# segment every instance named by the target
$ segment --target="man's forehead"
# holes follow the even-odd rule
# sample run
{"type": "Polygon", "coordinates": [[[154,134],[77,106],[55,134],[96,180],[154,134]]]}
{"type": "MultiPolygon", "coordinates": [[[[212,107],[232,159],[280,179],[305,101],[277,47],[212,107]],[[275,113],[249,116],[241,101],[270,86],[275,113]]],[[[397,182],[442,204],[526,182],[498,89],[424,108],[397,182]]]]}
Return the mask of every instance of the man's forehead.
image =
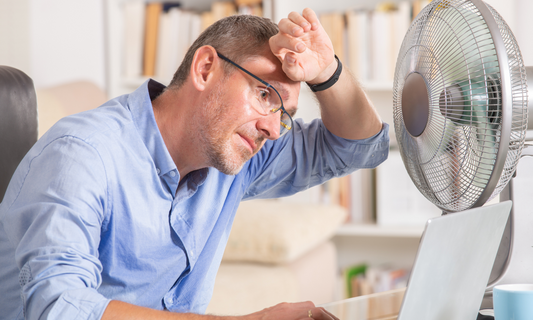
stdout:
{"type": "Polygon", "coordinates": [[[300,82],[294,81],[287,77],[282,68],[281,62],[269,51],[270,54],[250,57],[247,61],[243,63],[243,67],[247,68],[251,72],[274,87],[280,94],[284,102],[288,102],[292,99],[296,100],[292,109],[296,109],[300,86],[300,82]]]}

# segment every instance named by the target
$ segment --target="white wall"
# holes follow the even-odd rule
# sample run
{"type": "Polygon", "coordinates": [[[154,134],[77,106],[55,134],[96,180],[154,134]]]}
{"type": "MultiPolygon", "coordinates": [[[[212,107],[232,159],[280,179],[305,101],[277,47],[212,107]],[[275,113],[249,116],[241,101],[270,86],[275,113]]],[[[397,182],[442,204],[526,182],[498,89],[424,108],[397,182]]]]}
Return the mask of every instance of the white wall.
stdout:
{"type": "Polygon", "coordinates": [[[29,58],[30,51],[29,36],[29,15],[27,14],[29,10],[29,0],[0,0],[0,65],[8,65],[19,69],[27,73],[30,71],[29,58]]]}
{"type": "Polygon", "coordinates": [[[37,88],[51,86],[75,80],[91,80],[103,89],[105,84],[104,33],[103,0],[0,0],[0,64],[8,65],[19,68],[31,76],[37,88]]]}
{"type": "Polygon", "coordinates": [[[103,6],[102,0],[29,0],[30,6],[29,14],[30,20],[30,68],[36,87],[56,85],[73,80],[90,80],[96,83],[101,88],[105,87],[104,31],[103,6]]]}

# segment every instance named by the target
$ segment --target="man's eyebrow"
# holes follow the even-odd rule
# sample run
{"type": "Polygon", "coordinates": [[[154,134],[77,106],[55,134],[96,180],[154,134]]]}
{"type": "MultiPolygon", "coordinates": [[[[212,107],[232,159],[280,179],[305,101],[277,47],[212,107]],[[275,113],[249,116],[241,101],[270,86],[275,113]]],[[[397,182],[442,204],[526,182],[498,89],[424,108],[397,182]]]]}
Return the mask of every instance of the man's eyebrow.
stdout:
{"type": "MultiPolygon", "coordinates": [[[[269,84],[276,88],[276,89],[280,94],[283,100],[284,101],[288,101],[290,97],[290,93],[280,82],[273,80],[275,81],[270,81],[269,84]]],[[[296,113],[298,109],[297,107],[288,109],[286,106],[285,109],[290,116],[293,117],[296,113]]]]}
{"type": "Polygon", "coordinates": [[[272,85],[280,94],[282,99],[285,101],[289,100],[290,98],[290,93],[280,82],[276,81],[269,81],[268,83],[272,85]]]}

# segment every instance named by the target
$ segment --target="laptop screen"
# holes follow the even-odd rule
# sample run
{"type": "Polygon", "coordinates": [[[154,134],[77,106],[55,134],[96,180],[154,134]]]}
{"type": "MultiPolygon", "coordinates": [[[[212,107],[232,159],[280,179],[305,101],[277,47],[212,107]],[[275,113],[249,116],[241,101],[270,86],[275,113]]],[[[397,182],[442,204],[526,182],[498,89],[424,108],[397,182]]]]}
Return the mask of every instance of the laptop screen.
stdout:
{"type": "Polygon", "coordinates": [[[463,211],[446,215],[428,220],[420,244],[399,315],[398,320],[476,319],[490,275],[512,204],[510,200],[497,204],[463,211]]]}

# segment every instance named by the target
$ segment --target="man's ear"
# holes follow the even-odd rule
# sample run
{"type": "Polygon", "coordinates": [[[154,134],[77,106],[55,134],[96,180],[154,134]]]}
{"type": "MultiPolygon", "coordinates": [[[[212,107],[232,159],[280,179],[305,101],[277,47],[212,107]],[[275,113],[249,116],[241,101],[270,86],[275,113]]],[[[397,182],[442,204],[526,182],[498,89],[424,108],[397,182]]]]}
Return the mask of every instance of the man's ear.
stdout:
{"type": "Polygon", "coordinates": [[[201,47],[196,51],[191,65],[190,72],[190,76],[193,84],[195,88],[199,91],[203,91],[215,77],[217,70],[222,67],[219,59],[215,49],[211,46],[206,45],[201,47]]]}

